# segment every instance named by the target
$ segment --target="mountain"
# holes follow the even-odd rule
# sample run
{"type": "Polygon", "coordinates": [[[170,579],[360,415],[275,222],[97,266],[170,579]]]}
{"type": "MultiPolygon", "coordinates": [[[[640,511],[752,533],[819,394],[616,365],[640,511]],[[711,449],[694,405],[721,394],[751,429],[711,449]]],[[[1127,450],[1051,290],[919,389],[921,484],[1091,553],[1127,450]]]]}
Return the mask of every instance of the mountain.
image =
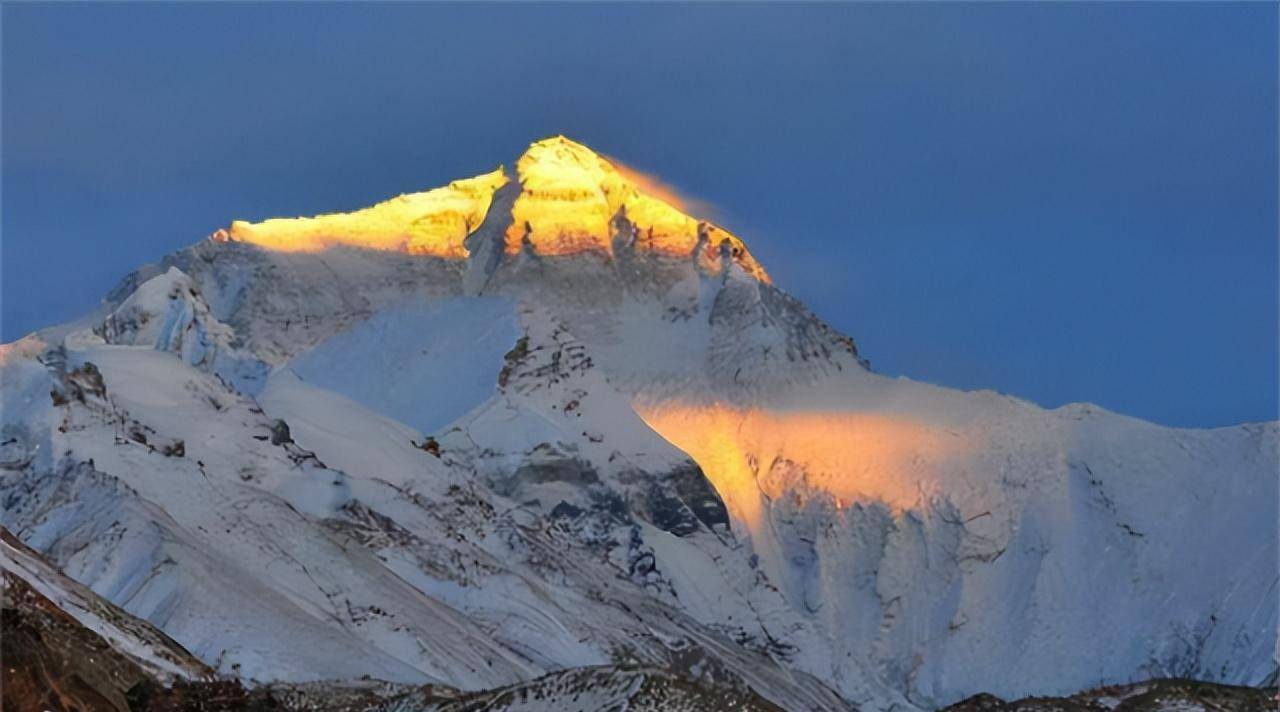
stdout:
{"type": "Polygon", "coordinates": [[[0,523],[100,597],[153,624],[211,667],[248,685],[365,679],[486,694],[601,675],[638,689],[724,688],[785,710],[933,709],[984,691],[1010,699],[1167,676],[1255,686],[1276,672],[1279,424],[1272,422],[1201,431],[1165,428],[1081,404],[1049,410],[994,392],[962,392],[873,373],[854,345],[774,284],[740,238],[649,193],[638,178],[578,144],[559,136],[533,144],[510,171],[502,169],[350,213],[240,223],[127,276],[92,315],[0,347],[0,523]]]}

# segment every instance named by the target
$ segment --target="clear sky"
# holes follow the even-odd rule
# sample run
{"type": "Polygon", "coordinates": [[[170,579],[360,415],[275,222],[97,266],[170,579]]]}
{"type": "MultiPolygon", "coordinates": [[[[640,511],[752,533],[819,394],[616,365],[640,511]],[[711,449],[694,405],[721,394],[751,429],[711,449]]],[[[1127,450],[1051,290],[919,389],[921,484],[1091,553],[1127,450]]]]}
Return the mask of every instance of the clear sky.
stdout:
{"type": "Polygon", "coordinates": [[[513,159],[533,139],[562,132],[710,202],[784,287],[857,342],[877,370],[962,388],[992,388],[1051,406],[1080,400],[1168,424],[1206,426],[1277,417],[1277,6],[1273,3],[1065,3],[1032,4],[781,5],[217,4],[4,4],[2,12],[2,330],[4,340],[81,315],[129,270],[205,236],[231,220],[343,210],[477,173],[513,159]]]}

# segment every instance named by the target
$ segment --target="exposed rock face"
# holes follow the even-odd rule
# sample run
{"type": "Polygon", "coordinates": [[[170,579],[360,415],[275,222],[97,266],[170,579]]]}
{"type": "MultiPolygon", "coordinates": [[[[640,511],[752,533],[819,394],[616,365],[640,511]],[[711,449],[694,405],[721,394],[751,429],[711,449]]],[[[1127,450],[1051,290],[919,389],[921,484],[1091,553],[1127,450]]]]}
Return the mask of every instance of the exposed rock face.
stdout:
{"type": "Polygon", "coordinates": [[[730,522],[725,506],[700,469],[693,466],[676,467],[657,482],[652,483],[647,499],[648,507],[645,518],[660,528],[680,536],[692,534],[703,527],[707,529],[728,528],[730,522]]]}
{"type": "Polygon", "coordinates": [[[4,664],[2,684],[5,709],[18,710],[115,710],[126,712],[129,708],[126,694],[149,677],[139,666],[113,650],[105,640],[85,628],[38,593],[27,583],[7,572],[3,574],[4,596],[0,619],[2,654],[4,664]]]}
{"type": "Polygon", "coordinates": [[[1181,679],[1161,679],[1145,682],[1094,689],[1066,697],[1030,697],[1008,702],[990,694],[979,694],[947,707],[943,712],[1188,712],[1195,711],[1266,712],[1277,709],[1277,690],[1220,685],[1181,679]]]}
{"type": "Polygon", "coordinates": [[[461,696],[457,699],[427,705],[422,708],[434,712],[465,712],[473,710],[500,710],[512,712],[558,712],[562,710],[625,710],[637,712],[714,712],[720,710],[738,710],[742,712],[782,712],[780,708],[752,692],[698,683],[666,671],[650,669],[624,669],[601,667],[566,671],[498,690],[461,696]]]}

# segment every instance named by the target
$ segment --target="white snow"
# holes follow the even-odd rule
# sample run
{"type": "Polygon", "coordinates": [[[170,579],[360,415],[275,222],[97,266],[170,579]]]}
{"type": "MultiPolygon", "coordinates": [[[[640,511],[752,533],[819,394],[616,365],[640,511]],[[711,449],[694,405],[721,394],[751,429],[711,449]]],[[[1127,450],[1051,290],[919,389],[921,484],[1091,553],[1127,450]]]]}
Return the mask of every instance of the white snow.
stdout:
{"type": "Polygon", "coordinates": [[[378,312],[347,330],[330,338],[290,362],[289,369],[306,383],[346,396],[423,432],[432,432],[457,419],[492,394],[502,358],[520,335],[511,300],[495,297],[446,299],[397,305],[378,312]]]}

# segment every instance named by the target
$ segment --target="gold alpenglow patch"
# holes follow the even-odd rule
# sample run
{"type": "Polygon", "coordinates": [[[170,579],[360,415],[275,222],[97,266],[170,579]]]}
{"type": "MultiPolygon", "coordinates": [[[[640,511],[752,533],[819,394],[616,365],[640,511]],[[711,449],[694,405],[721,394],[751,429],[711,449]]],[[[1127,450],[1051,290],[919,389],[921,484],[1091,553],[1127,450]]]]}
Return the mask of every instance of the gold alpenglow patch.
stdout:
{"type": "Polygon", "coordinates": [[[459,260],[467,256],[463,239],[480,224],[489,208],[494,192],[508,181],[504,170],[500,167],[491,173],[452,182],[447,186],[423,192],[406,194],[358,211],[322,215],[314,217],[270,219],[259,223],[233,222],[228,235],[230,240],[248,242],[279,251],[318,252],[336,246],[345,246],[402,252],[459,260]]]}

